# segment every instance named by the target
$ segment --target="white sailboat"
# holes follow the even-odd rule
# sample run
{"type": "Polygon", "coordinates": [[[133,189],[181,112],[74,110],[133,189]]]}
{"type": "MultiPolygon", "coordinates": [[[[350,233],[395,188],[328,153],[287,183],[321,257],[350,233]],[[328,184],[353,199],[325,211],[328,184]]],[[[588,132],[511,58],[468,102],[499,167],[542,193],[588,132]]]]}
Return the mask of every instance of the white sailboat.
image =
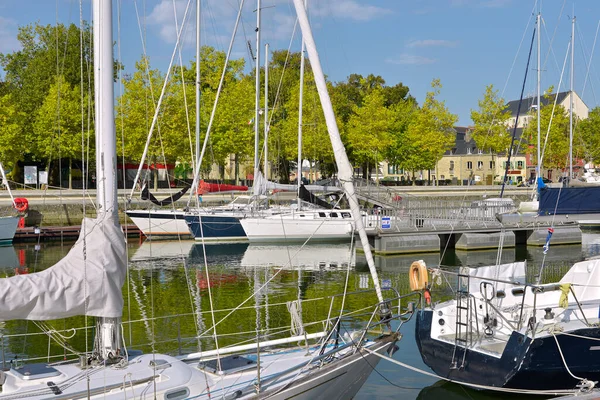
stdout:
{"type": "MultiPolygon", "coordinates": [[[[13,241],[18,225],[20,217],[16,216],[0,216],[0,246],[5,245],[10,245],[13,241]]],[[[8,183],[2,163],[0,163],[0,178],[2,178],[2,182],[5,184],[13,205],[16,206],[15,201],[8,183]]]]}
{"type": "MultiPolygon", "coordinates": [[[[360,216],[351,178],[352,171],[339,135],[314,42],[301,0],[293,0],[311,59],[336,156],[340,177],[343,181],[369,265],[377,298],[370,317],[363,328],[346,335],[342,332],[343,314],[327,319],[324,331],[267,340],[257,336],[254,342],[176,357],[155,353],[143,355],[129,353],[121,337],[121,319],[123,308],[122,288],[126,273],[125,240],[117,216],[115,131],[113,115],[112,3],[105,0],[94,0],[94,43],[98,186],[98,218],[84,220],[79,240],[63,260],[43,272],[17,276],[0,280],[0,320],[22,319],[45,320],[81,315],[97,318],[94,350],[81,354],[80,359],[49,364],[29,364],[13,363],[9,369],[0,371],[1,399],[158,398],[173,400],[188,398],[239,398],[310,399],[317,398],[340,399],[353,398],[378,362],[376,355],[393,349],[399,333],[390,328],[389,323],[398,316],[391,309],[400,311],[400,296],[393,290],[391,299],[384,299],[360,216]],[[295,343],[303,341],[305,346],[277,350],[275,346],[295,343]],[[368,335],[377,325],[383,328],[379,336],[369,340],[368,335]]],[[[216,325],[209,329],[216,341],[216,325]]]]}

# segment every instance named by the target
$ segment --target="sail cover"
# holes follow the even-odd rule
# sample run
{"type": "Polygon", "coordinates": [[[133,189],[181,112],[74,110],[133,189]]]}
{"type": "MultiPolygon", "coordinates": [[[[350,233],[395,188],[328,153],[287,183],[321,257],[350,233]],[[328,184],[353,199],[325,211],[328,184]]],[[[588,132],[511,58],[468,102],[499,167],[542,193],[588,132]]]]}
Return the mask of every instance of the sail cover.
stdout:
{"type": "Polygon", "coordinates": [[[115,218],[107,216],[101,219],[83,219],[80,237],[67,255],[55,265],[41,272],[0,279],[0,321],[20,319],[37,320],[48,320],[80,315],[115,318],[122,316],[123,300],[121,289],[124,282],[126,270],[125,242],[122,230],[115,218]]]}

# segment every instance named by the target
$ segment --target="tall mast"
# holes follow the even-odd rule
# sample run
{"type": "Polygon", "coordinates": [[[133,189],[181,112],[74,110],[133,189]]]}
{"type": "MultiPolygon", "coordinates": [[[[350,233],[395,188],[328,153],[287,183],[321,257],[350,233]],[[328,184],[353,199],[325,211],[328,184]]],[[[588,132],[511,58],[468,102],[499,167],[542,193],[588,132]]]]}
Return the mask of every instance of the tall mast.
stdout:
{"type": "Polygon", "coordinates": [[[201,47],[200,43],[201,31],[200,32],[201,24],[201,0],[197,0],[196,21],[196,86],[195,84],[196,92],[196,99],[195,106],[196,110],[195,127],[195,158],[196,164],[200,162],[200,99],[201,85],[200,78],[201,74],[200,71],[201,47]]]}
{"type": "Polygon", "coordinates": [[[570,87],[570,91],[569,95],[570,99],[570,111],[569,113],[570,117],[569,140],[569,180],[566,182],[570,183],[570,181],[573,177],[573,117],[574,95],[573,88],[574,90],[574,55],[575,33],[575,24],[576,18],[574,15],[572,20],[571,53],[571,66],[570,87]]]}
{"type": "Polygon", "coordinates": [[[254,123],[255,133],[255,139],[254,172],[254,182],[256,182],[257,174],[259,170],[259,143],[260,107],[260,39],[261,27],[260,29],[261,21],[261,0],[257,0],[257,6],[256,43],[255,78],[255,119],[254,123]]]}
{"type": "MultiPolygon", "coordinates": [[[[112,20],[112,1],[100,0],[94,0],[93,5],[94,62],[96,134],[96,165],[97,189],[98,219],[105,218],[112,219],[115,224],[119,225],[116,178],[116,136],[114,120],[113,55],[112,20]]],[[[114,362],[119,359],[121,344],[121,318],[100,317],[96,321],[97,326],[95,346],[95,350],[105,362],[114,362]]]]}
{"type": "Polygon", "coordinates": [[[97,201],[99,214],[104,215],[108,214],[118,222],[118,209],[116,181],[116,140],[114,118],[113,55],[112,20],[112,1],[94,0],[94,76],[96,95],[95,109],[96,121],[96,151],[97,201]]]}
{"type": "Polygon", "coordinates": [[[268,128],[269,130],[268,121],[269,123],[268,114],[268,84],[269,62],[269,45],[268,42],[265,46],[265,86],[264,117],[264,173],[265,179],[268,179],[268,128]]]}
{"type": "MultiPolygon", "coordinates": [[[[298,145],[297,168],[297,182],[298,192],[297,203],[297,207],[299,210],[301,206],[300,189],[302,182],[301,178],[302,176],[302,135],[303,113],[303,95],[304,81],[305,59],[305,44],[304,39],[302,34],[301,54],[300,69],[299,103],[298,126],[298,140],[297,138],[298,145]]],[[[304,0],[304,9],[307,10],[307,4],[308,0],[304,0]]]]}
{"type": "Polygon", "coordinates": [[[356,230],[358,231],[361,242],[373,282],[376,293],[379,301],[383,304],[383,297],[369,242],[366,233],[352,179],[352,168],[347,156],[339,131],[330,98],[327,90],[327,86],[306,12],[302,0],[294,0],[294,4],[298,18],[299,24],[302,30],[303,38],[315,80],[316,86],[323,110],[338,170],[338,177],[343,186],[349,202],[356,230]]]}
{"type": "Polygon", "coordinates": [[[537,178],[541,177],[542,172],[541,143],[541,117],[540,119],[541,111],[541,25],[541,14],[542,13],[538,12],[537,19],[537,108],[537,162],[536,181],[537,183],[537,178]]]}

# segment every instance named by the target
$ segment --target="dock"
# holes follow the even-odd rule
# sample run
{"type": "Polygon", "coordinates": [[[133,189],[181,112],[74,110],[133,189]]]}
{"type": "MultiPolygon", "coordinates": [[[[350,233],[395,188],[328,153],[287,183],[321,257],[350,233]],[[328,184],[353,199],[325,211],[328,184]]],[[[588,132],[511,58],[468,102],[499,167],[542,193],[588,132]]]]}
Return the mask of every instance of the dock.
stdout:
{"type": "MultiPolygon", "coordinates": [[[[53,226],[31,227],[18,228],[14,238],[13,243],[41,241],[63,240],[75,241],[79,236],[81,228],[80,224],[75,226],[53,226]]],[[[134,225],[132,224],[123,227],[124,232],[126,232],[128,237],[138,237],[142,234],[139,229],[134,225]]]]}

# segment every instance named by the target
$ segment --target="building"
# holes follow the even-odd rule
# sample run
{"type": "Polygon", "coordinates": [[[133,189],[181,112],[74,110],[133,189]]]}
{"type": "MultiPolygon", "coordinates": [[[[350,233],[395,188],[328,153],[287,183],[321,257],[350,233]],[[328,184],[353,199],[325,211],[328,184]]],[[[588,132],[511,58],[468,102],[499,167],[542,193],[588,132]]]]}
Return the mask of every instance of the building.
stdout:
{"type": "MultiPolygon", "coordinates": [[[[508,159],[506,153],[492,154],[479,148],[471,136],[471,127],[455,127],[456,139],[454,147],[448,151],[438,163],[437,170],[440,181],[464,185],[481,183],[490,185],[501,182],[505,172],[508,159]]],[[[526,158],[521,146],[515,145],[507,173],[508,179],[518,183],[526,179],[526,158]]],[[[518,128],[515,143],[518,144],[522,130],[518,128]]]]}

